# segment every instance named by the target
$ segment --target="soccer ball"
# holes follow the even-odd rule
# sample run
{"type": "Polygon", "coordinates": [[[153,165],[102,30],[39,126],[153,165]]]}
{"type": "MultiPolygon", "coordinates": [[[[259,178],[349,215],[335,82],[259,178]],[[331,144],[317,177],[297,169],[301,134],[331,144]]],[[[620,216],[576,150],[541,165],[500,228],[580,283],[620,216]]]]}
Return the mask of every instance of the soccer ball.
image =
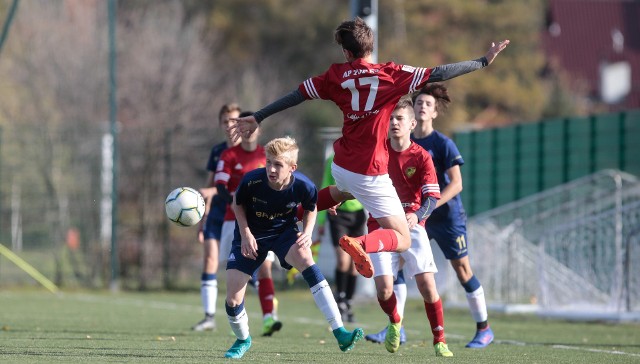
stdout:
{"type": "Polygon", "coordinates": [[[189,187],[179,187],[172,191],[166,198],[165,203],[166,215],[171,221],[181,226],[192,226],[198,223],[203,217],[205,210],[205,203],[204,199],[200,193],[194,189],[189,187]]]}

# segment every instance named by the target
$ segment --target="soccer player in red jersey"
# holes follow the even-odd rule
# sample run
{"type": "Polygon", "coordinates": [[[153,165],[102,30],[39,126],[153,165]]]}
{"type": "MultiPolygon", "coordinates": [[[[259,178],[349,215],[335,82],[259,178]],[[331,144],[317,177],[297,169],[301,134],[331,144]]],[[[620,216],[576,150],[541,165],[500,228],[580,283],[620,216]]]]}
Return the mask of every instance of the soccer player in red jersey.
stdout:
{"type": "Polygon", "coordinates": [[[332,64],[325,73],[305,80],[296,90],[259,110],[251,116],[236,119],[237,123],[229,128],[236,138],[253,133],[261,121],[273,114],[311,99],[331,100],[342,110],[344,118],[341,138],[334,142],[335,155],[332,170],[336,183],[336,187],[326,187],[319,192],[318,211],[334,206],[343,200],[355,198],[362,203],[383,228],[356,238],[344,236],[339,244],[353,259],[359,273],[366,277],[373,277],[373,267],[367,253],[383,251],[404,251],[409,248],[411,240],[403,209],[388,174],[388,148],[386,142],[390,115],[401,97],[417,90],[429,82],[442,81],[480,69],[490,64],[509,43],[509,39],[492,45],[485,56],[475,60],[427,68],[396,64],[392,62],[377,64],[371,62],[374,43],[373,31],[361,18],[356,18],[339,25],[334,34],[335,41],[341,46],[346,63],[332,64]]]}
{"type": "MultiPolygon", "coordinates": [[[[227,207],[222,228],[220,243],[220,261],[226,261],[230,255],[234,233],[236,217],[231,206],[233,196],[243,177],[246,173],[255,169],[264,167],[266,163],[266,157],[264,148],[258,144],[258,132],[241,138],[241,143],[226,150],[221,155],[217,166],[214,180],[219,194],[227,203],[227,207]]],[[[271,271],[276,256],[271,252],[257,271],[258,294],[263,314],[263,336],[270,336],[282,328],[282,324],[277,318],[275,307],[275,290],[271,271]]],[[[239,116],[250,115],[252,112],[243,112],[239,116]]]]}
{"type": "MultiPolygon", "coordinates": [[[[412,141],[410,137],[412,129],[417,125],[412,102],[408,99],[401,99],[391,116],[388,145],[390,157],[389,162],[389,174],[404,208],[406,219],[411,235],[411,247],[403,253],[388,252],[372,253],[371,257],[375,270],[374,278],[379,302],[382,309],[388,316],[390,321],[387,327],[384,343],[388,352],[396,352],[400,345],[402,314],[399,308],[393,288],[393,283],[403,262],[403,270],[411,277],[415,278],[417,287],[423,298],[426,315],[430,324],[436,356],[453,356],[446,343],[444,332],[444,317],[442,303],[436,287],[434,275],[437,271],[425,225],[441,196],[435,167],[430,154],[419,145],[412,141]]],[[[369,219],[369,232],[381,228],[375,219],[369,219]]]]}

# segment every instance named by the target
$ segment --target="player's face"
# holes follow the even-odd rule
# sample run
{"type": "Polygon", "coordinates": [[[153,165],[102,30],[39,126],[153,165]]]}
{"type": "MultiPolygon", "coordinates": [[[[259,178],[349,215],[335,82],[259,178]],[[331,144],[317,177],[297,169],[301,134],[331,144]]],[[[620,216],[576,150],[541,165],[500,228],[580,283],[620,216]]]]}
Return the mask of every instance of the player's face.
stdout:
{"type": "Polygon", "coordinates": [[[223,114],[222,115],[220,119],[220,125],[229,141],[231,138],[228,128],[236,124],[236,122],[230,119],[238,118],[240,113],[237,111],[231,111],[231,112],[223,114]]]}
{"type": "Polygon", "coordinates": [[[399,139],[405,137],[409,137],[412,129],[415,127],[415,120],[407,108],[401,108],[393,111],[390,118],[389,137],[399,139]]]}
{"type": "Polygon", "coordinates": [[[266,156],[266,171],[270,186],[275,189],[279,189],[289,184],[291,180],[291,175],[298,165],[288,163],[283,157],[275,157],[268,154],[266,156]]]}
{"type": "Polygon", "coordinates": [[[436,105],[436,101],[434,97],[430,95],[422,94],[416,98],[414,105],[415,118],[419,121],[431,121],[437,117],[436,105]]]}

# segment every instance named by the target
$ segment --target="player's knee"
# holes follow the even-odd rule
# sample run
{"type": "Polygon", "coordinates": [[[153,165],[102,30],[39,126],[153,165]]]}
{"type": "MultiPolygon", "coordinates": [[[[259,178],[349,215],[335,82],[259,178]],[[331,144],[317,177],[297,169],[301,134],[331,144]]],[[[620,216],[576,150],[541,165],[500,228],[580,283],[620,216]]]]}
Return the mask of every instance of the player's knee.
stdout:
{"type": "Polygon", "coordinates": [[[411,240],[410,236],[406,236],[398,234],[398,243],[396,251],[399,252],[403,252],[407,250],[411,247],[411,240]]]}
{"type": "Polygon", "coordinates": [[[214,259],[206,259],[204,263],[204,271],[212,274],[217,272],[218,267],[218,263],[217,259],[213,260],[214,259]]]}
{"type": "Polygon", "coordinates": [[[392,287],[388,287],[384,286],[386,287],[376,287],[377,298],[380,300],[385,301],[392,297],[393,291],[392,287]]]}
{"type": "Polygon", "coordinates": [[[473,273],[469,264],[460,260],[452,260],[451,263],[454,270],[460,283],[466,283],[473,275],[473,273]]]}
{"type": "Polygon", "coordinates": [[[237,307],[242,303],[242,299],[238,299],[232,296],[230,298],[229,295],[226,299],[226,304],[230,307],[237,307]]]}

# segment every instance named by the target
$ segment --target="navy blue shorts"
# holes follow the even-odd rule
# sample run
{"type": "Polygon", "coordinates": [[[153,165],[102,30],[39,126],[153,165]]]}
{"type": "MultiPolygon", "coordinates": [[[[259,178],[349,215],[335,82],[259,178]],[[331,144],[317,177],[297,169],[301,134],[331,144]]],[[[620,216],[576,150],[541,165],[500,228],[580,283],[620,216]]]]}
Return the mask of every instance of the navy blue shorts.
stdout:
{"type": "Polygon", "coordinates": [[[241,250],[241,243],[238,232],[236,231],[226,269],[236,269],[248,275],[252,275],[265,260],[269,251],[273,251],[278,258],[281,266],[287,270],[293,268],[290,264],[286,262],[285,258],[291,246],[295,244],[297,239],[298,233],[298,229],[289,229],[277,235],[265,237],[257,239],[258,247],[258,255],[256,260],[250,259],[243,256],[241,250]]]}
{"type": "Polygon", "coordinates": [[[427,220],[426,228],[429,239],[435,239],[446,259],[451,260],[463,258],[468,255],[467,243],[466,224],[449,224],[436,221],[427,220]]]}

